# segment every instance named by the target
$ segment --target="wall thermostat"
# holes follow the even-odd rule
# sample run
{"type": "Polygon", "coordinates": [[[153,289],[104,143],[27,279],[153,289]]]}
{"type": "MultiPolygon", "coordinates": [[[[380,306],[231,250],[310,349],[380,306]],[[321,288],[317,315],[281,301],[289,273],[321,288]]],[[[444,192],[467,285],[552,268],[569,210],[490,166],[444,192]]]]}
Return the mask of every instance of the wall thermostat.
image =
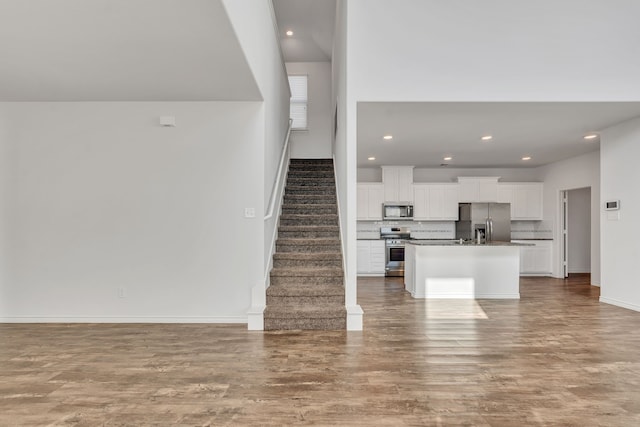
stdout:
{"type": "Polygon", "coordinates": [[[605,204],[605,210],[611,211],[612,210],[619,210],[620,208],[620,200],[612,200],[610,201],[606,201],[605,204]]]}

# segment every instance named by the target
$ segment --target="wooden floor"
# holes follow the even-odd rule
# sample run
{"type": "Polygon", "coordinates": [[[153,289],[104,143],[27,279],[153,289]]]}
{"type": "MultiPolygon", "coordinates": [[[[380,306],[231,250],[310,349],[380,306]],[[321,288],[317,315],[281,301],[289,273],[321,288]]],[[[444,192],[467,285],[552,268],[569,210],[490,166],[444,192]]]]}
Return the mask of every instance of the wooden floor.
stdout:
{"type": "Polygon", "coordinates": [[[403,289],[400,280],[359,279],[359,301],[365,312],[365,332],[296,332],[276,333],[248,332],[245,325],[172,325],[0,324],[0,426],[45,426],[227,425],[424,426],[640,426],[640,313],[598,303],[598,289],[588,286],[588,277],[580,276],[567,280],[533,278],[521,280],[521,300],[437,301],[413,300],[403,289]]]}

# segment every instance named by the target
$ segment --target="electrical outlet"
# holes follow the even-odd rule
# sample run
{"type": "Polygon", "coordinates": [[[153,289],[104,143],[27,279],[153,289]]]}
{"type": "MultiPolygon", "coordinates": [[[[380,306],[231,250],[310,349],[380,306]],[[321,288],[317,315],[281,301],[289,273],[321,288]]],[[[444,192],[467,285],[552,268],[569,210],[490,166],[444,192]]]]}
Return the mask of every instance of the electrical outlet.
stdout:
{"type": "Polygon", "coordinates": [[[125,298],[126,296],[126,291],[124,287],[119,287],[118,290],[118,297],[121,298],[125,298]]]}
{"type": "Polygon", "coordinates": [[[244,213],[245,218],[253,218],[256,216],[255,212],[255,208],[245,208],[244,213]]]}

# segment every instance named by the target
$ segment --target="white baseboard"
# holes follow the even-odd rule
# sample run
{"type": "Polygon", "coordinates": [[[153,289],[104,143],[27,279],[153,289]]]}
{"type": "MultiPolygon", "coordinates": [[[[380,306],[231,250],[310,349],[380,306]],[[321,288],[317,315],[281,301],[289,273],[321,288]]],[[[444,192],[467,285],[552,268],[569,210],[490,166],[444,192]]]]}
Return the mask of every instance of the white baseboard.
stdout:
{"type": "Polygon", "coordinates": [[[362,308],[358,305],[353,306],[346,306],[347,314],[347,331],[363,331],[363,312],[362,308]]]}
{"type": "Polygon", "coordinates": [[[0,317],[0,323],[156,323],[163,324],[198,323],[206,323],[211,324],[218,323],[247,324],[247,316],[211,317],[62,317],[18,316],[10,316],[8,317],[0,317]]]}
{"type": "Polygon", "coordinates": [[[640,312],[640,305],[628,303],[626,302],[610,298],[603,297],[601,296],[599,300],[600,302],[620,307],[640,312]]]}
{"type": "Polygon", "coordinates": [[[545,272],[543,273],[520,273],[520,277],[553,277],[551,272],[545,272]]]}
{"type": "Polygon", "coordinates": [[[258,307],[253,307],[249,310],[247,314],[247,318],[248,330],[256,331],[260,331],[264,330],[264,314],[265,306],[260,306],[258,307]]]}
{"type": "Polygon", "coordinates": [[[569,274],[586,274],[591,273],[590,268],[586,267],[582,268],[569,268],[568,271],[569,274]]]}

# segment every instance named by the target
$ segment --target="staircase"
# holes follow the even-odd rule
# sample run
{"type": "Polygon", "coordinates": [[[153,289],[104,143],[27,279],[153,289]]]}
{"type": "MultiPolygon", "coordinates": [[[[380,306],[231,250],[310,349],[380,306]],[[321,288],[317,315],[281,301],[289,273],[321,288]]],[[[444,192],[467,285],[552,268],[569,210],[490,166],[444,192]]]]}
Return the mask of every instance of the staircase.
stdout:
{"type": "Polygon", "coordinates": [[[276,251],[273,256],[273,268],[270,274],[270,286],[267,290],[267,304],[264,314],[264,330],[289,330],[293,329],[324,330],[346,329],[346,316],[341,249],[333,164],[332,159],[291,159],[290,163],[276,244],[276,251]]]}

